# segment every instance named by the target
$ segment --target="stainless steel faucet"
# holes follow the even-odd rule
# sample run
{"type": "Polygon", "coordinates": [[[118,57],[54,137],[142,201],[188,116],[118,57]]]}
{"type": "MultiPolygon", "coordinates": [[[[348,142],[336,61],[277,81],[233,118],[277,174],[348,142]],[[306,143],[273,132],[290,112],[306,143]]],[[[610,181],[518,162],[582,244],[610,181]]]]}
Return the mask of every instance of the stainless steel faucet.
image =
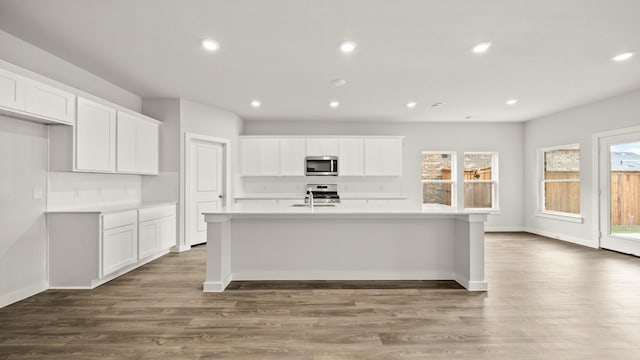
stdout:
{"type": "Polygon", "coordinates": [[[309,204],[310,208],[314,208],[314,202],[313,191],[312,191],[311,187],[307,187],[307,193],[309,197],[309,204]]]}

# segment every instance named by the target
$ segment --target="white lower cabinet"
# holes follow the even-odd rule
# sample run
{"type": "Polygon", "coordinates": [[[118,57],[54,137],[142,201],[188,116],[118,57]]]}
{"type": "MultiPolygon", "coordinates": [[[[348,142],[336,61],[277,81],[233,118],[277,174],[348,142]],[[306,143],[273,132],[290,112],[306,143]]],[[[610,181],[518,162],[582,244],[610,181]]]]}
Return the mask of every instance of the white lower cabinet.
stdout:
{"type": "Polygon", "coordinates": [[[175,204],[162,205],[118,212],[102,213],[98,211],[81,212],[77,211],[47,213],[47,220],[49,231],[49,280],[51,288],[93,288],[167,253],[169,248],[176,244],[175,221],[175,204]]]}
{"type": "Polygon", "coordinates": [[[139,210],[139,230],[138,261],[146,258],[160,251],[168,249],[176,245],[176,236],[175,225],[176,221],[175,212],[175,205],[162,207],[143,209],[139,210]]]}
{"type": "Polygon", "coordinates": [[[103,231],[102,242],[103,242],[102,259],[102,276],[104,276],[121,269],[126,266],[137,262],[137,230],[135,224],[132,224],[103,231]]]}

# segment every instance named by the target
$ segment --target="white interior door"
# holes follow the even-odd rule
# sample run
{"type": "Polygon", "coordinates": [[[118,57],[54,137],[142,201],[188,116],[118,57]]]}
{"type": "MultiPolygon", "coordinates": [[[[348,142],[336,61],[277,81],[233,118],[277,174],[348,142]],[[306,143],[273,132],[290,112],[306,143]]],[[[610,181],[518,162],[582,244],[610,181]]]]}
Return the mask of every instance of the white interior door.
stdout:
{"type": "Polygon", "coordinates": [[[600,226],[601,236],[600,247],[607,249],[640,256],[640,131],[627,134],[600,138],[599,170],[600,174],[600,226]]]}
{"type": "Polygon", "coordinates": [[[186,215],[185,222],[187,238],[185,243],[192,245],[206,242],[206,224],[202,212],[216,211],[223,207],[225,194],[224,173],[224,146],[218,143],[197,139],[191,139],[188,145],[186,176],[186,215]]]}

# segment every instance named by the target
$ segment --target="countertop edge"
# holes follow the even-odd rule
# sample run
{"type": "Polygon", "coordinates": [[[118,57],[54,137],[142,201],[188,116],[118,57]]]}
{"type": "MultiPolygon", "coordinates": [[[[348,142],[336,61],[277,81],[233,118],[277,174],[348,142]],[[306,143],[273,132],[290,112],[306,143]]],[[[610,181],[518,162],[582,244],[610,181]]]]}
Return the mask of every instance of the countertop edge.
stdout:
{"type": "Polygon", "coordinates": [[[102,207],[93,207],[70,209],[59,209],[47,210],[43,213],[48,214],[78,213],[96,213],[103,214],[138,210],[168,205],[173,205],[177,204],[177,201],[167,201],[165,202],[142,203],[134,204],[124,204],[121,206],[117,205],[112,207],[108,206],[102,207]]]}

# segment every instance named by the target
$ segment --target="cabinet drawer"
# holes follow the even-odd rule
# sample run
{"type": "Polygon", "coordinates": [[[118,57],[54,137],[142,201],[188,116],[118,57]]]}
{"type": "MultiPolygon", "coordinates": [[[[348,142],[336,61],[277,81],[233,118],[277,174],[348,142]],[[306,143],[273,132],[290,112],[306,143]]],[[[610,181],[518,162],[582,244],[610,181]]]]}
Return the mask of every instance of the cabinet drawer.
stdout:
{"type": "Polygon", "coordinates": [[[168,205],[164,206],[140,209],[139,212],[139,221],[142,222],[154,219],[170,216],[174,216],[176,212],[175,209],[175,205],[168,205]]]}
{"type": "Polygon", "coordinates": [[[128,211],[103,215],[103,230],[106,230],[127,225],[136,224],[137,220],[137,210],[128,211]]]}

